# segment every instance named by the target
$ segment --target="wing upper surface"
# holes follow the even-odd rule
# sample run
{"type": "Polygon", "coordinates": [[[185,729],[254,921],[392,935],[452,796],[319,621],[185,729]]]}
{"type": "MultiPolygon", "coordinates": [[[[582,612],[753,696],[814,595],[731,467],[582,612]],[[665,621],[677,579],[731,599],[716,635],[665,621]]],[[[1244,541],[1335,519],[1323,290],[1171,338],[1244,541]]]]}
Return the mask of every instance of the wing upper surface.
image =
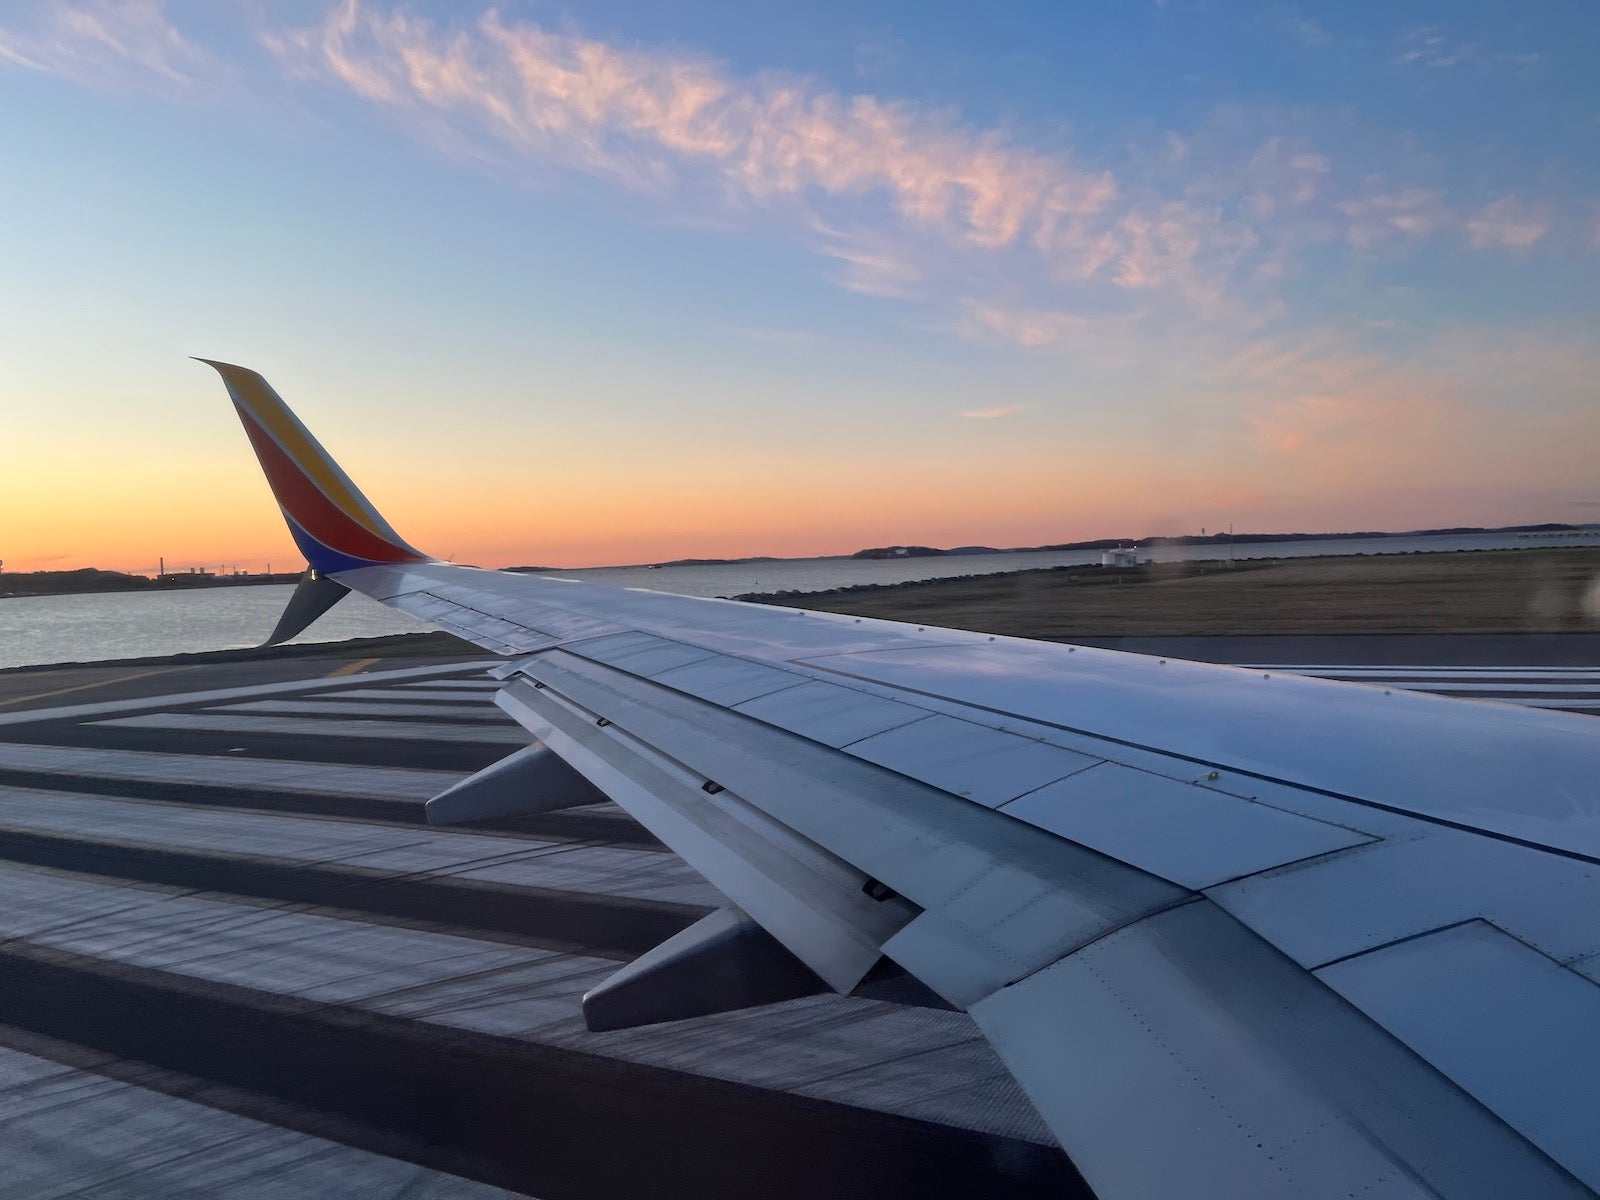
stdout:
{"type": "Polygon", "coordinates": [[[685,648],[674,653],[776,667],[770,694],[809,683],[836,683],[848,692],[895,700],[927,714],[958,710],[965,720],[999,729],[1019,728],[1067,749],[1121,747],[1113,756],[1134,765],[1148,752],[1162,757],[1179,777],[1204,779],[1216,774],[1319,791],[1367,807],[1418,817],[1600,862],[1600,741],[1589,718],[1490,703],[1463,702],[1390,689],[889,622],[434,565],[344,572],[340,580],[508,656],[607,634],[649,635],[685,648]],[[1528,787],[1528,771],[1536,761],[1540,786],[1528,787]]]}

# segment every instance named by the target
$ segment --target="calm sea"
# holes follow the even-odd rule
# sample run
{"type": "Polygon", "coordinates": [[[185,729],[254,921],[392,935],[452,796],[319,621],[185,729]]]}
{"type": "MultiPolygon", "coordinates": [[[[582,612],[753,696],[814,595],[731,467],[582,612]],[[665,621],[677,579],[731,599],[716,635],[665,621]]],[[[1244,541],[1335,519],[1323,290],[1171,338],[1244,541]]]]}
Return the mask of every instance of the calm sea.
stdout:
{"type": "MultiPolygon", "coordinates": [[[[119,593],[0,599],[0,667],[95,661],[243,647],[258,644],[273,627],[292,589],[288,584],[156,593],[119,593]]],[[[755,592],[813,592],[861,584],[885,584],[1099,562],[1098,550],[1052,553],[1015,553],[873,561],[829,558],[712,566],[599,568],[561,572],[561,576],[701,596],[730,596],[755,592]]],[[[1399,553],[1562,546],[1600,545],[1600,528],[1583,537],[1550,539],[1478,534],[1429,537],[1270,542],[1236,546],[1236,558],[1399,553]]],[[[322,642],[427,630],[430,626],[356,594],[342,600],[298,641],[322,642]]],[[[1158,561],[1186,561],[1219,556],[1216,547],[1163,546],[1149,552],[1158,561]]]]}

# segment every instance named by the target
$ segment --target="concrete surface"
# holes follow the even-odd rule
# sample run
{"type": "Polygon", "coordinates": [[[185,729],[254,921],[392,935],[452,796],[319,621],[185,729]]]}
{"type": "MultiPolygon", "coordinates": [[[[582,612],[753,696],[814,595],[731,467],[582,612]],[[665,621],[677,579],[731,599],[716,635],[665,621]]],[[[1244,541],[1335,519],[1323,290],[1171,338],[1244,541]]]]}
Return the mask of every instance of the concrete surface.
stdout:
{"type": "Polygon", "coordinates": [[[298,658],[291,673],[269,659],[138,676],[110,667],[0,676],[0,864],[0,1080],[9,1054],[52,1046],[33,1070],[120,1107],[104,1123],[138,1132],[136,1147],[110,1137],[86,1151],[87,1117],[0,1125],[0,1159],[17,1162],[17,1179],[92,1195],[490,1195],[492,1185],[536,1195],[925,1195],[952,1187],[964,1195],[1072,1195],[1081,1185],[1020,1090],[964,1014],[831,996],[648,1029],[593,1035],[582,1026],[579,998],[625,962],[719,902],[718,893],[609,804],[472,830],[421,825],[421,802],[526,739],[488,702],[496,685],[469,665],[440,676],[361,679],[399,664],[298,658]],[[96,1173],[120,1156],[132,1164],[120,1184],[96,1173]]]}

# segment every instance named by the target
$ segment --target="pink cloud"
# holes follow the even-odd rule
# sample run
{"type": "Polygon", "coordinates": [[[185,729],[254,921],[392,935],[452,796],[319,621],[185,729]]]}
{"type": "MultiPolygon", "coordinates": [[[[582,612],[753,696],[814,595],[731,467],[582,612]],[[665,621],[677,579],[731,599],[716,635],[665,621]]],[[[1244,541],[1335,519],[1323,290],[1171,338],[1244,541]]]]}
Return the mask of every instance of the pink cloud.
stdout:
{"type": "Polygon", "coordinates": [[[102,87],[153,83],[166,87],[187,84],[211,66],[210,56],[176,29],[168,18],[162,0],[87,0],[79,4],[51,3],[36,5],[32,29],[0,27],[0,62],[61,76],[87,86],[102,87]]]}
{"type": "Polygon", "coordinates": [[[1516,198],[1507,196],[1485,205],[1464,223],[1471,244],[1477,248],[1501,247],[1506,248],[1526,248],[1540,240],[1549,229],[1549,220],[1539,207],[1516,198]]]}
{"type": "MultiPolygon", "coordinates": [[[[705,58],[686,53],[626,47],[512,20],[491,9],[469,25],[448,29],[417,17],[345,0],[319,24],[262,37],[285,68],[298,77],[332,82],[406,116],[448,152],[580,170],[647,192],[691,188],[717,196],[733,215],[762,207],[793,219],[843,266],[841,285],[868,294],[909,298],[952,286],[960,296],[995,270],[983,260],[1009,254],[1008,272],[1019,267],[1047,283],[1156,294],[1209,316],[1221,309],[1230,274],[1257,245],[1257,235],[1221,207],[1127,192],[1112,173],[1018,144],[999,131],[965,128],[948,113],[867,95],[845,95],[804,79],[774,74],[738,77],[705,58]]],[[[1329,163],[1300,139],[1280,139],[1261,161],[1289,203],[1302,203],[1319,189],[1329,163]]]]}
{"type": "Polygon", "coordinates": [[[626,48],[508,20],[490,9],[470,28],[451,33],[405,13],[372,10],[348,0],[317,26],[268,36],[265,43],[298,75],[332,78],[374,103],[436,111],[466,121],[506,146],[588,171],[617,176],[638,186],[657,186],[679,171],[706,170],[735,196],[760,201],[797,197],[882,197],[911,226],[980,248],[1009,247],[1026,236],[1070,257],[1077,241],[1055,236],[1062,226],[1103,213],[1116,195],[1115,181],[1105,172],[1077,168],[1064,158],[1016,146],[999,134],[967,131],[944,116],[868,96],[844,96],[792,78],[733,79],[704,58],[626,48]]]}

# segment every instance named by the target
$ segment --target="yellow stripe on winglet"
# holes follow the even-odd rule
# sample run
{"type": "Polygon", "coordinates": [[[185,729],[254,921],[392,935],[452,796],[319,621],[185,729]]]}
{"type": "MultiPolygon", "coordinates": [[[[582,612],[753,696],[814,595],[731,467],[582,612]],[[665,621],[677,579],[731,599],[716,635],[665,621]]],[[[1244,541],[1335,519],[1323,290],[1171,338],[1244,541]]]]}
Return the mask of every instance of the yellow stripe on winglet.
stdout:
{"type": "Polygon", "coordinates": [[[233,397],[265,428],[297,465],[337,507],[353,520],[378,537],[404,545],[403,539],[363,500],[354,485],[259,373],[236,365],[201,359],[219,372],[233,397]]]}

